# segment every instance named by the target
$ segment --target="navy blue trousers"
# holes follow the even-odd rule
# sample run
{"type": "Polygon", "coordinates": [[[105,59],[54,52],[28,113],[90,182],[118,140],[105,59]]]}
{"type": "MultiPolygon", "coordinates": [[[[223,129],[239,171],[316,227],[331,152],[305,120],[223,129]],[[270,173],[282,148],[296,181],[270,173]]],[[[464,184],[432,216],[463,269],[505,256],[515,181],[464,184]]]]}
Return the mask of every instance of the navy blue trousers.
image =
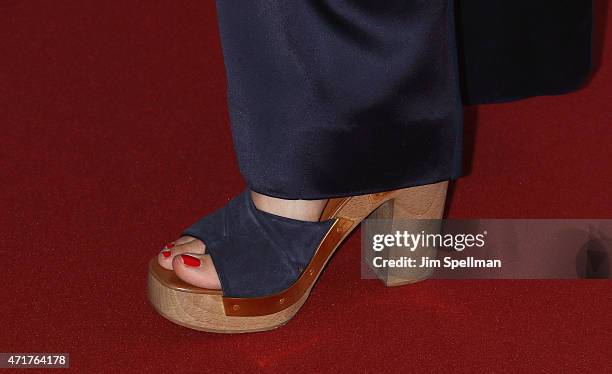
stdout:
{"type": "Polygon", "coordinates": [[[532,95],[560,93],[578,87],[590,69],[590,1],[582,0],[466,0],[456,3],[451,0],[267,0],[251,1],[217,0],[217,8],[228,86],[228,102],[234,145],[241,171],[250,189],[271,196],[292,199],[317,199],[377,192],[453,179],[461,175],[462,121],[462,104],[511,100],[532,95]]]}

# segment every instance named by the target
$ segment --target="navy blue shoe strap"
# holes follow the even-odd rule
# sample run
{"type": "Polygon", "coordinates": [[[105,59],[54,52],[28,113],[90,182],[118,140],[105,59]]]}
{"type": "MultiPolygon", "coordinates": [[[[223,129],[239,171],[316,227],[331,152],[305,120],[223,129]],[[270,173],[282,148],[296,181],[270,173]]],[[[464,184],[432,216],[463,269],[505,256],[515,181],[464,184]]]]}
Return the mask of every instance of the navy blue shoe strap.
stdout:
{"type": "Polygon", "coordinates": [[[203,241],[206,245],[206,253],[210,255],[220,279],[224,296],[229,297],[252,297],[272,295],[289,287],[297,280],[310,261],[316,249],[331,227],[334,220],[315,222],[300,221],[279,216],[258,210],[252,201],[250,191],[246,190],[229,202],[226,206],[203,218],[184,231],[183,235],[190,235],[203,241]]]}

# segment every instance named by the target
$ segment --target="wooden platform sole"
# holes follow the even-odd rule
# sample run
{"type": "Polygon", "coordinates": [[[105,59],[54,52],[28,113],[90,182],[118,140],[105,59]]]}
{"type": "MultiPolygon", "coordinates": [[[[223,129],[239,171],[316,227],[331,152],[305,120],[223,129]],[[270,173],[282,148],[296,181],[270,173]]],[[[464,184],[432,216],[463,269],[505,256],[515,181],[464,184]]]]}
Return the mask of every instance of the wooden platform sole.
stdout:
{"type": "Polygon", "coordinates": [[[153,258],[149,264],[148,287],[148,294],[150,302],[163,317],[177,324],[196,330],[218,333],[241,333],[265,331],[280,327],[288,322],[298,311],[307,299],[310,292],[305,293],[297,302],[278,312],[268,315],[252,317],[226,316],[221,293],[215,294],[206,294],[193,292],[175,287],[169,287],[167,282],[157,276],[168,271],[157,264],[157,259],[153,258]]]}
{"type": "MultiPolygon", "coordinates": [[[[274,295],[252,298],[228,298],[223,296],[222,291],[198,288],[180,280],[174,273],[161,267],[155,257],[149,262],[148,285],[148,294],[150,302],[162,316],[175,323],[196,330],[220,333],[238,333],[264,331],[276,328],[285,324],[293,317],[306,301],[312,288],[328,261],[347,236],[367,217],[373,213],[380,218],[441,218],[446,192],[447,182],[434,184],[393,191],[330,200],[322,213],[321,220],[334,219],[335,222],[316,250],[311,261],[298,280],[289,288],[274,295]]],[[[405,273],[400,275],[391,273],[379,275],[382,281],[389,286],[415,282],[424,279],[426,275],[405,273]]]]}

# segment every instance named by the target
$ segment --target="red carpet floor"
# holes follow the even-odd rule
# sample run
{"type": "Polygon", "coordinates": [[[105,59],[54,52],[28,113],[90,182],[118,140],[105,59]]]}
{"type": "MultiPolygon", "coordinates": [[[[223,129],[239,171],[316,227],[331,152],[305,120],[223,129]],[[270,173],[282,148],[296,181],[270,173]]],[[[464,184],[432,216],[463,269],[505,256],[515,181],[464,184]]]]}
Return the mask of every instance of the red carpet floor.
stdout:
{"type": "MultiPolygon", "coordinates": [[[[0,2],[0,174],[2,282],[0,352],[70,352],[72,370],[89,373],[130,372],[339,372],[350,368],[356,372],[482,372],[597,373],[612,372],[612,282],[606,281],[431,281],[389,290],[377,282],[360,280],[358,236],[354,235],[333,260],[301,312],[284,329],[239,337],[199,333],[171,324],[156,314],[147,303],[145,285],[147,260],[192,221],[224,203],[244,187],[231,148],[224,88],[224,79],[213,1],[5,1],[0,2]]],[[[514,103],[466,109],[469,174],[455,184],[448,212],[449,217],[610,218],[612,210],[612,27],[597,26],[598,70],[586,89],[565,96],[536,98],[514,103]]],[[[597,11],[602,20],[611,14],[602,2],[597,11]]]]}

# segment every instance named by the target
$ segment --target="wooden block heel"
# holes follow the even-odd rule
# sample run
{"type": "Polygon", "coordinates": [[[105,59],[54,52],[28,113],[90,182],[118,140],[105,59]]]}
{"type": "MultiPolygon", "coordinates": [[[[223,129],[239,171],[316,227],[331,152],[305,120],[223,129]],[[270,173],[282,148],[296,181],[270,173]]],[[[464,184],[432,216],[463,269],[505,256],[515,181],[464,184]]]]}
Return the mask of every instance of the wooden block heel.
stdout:
{"type": "MultiPolygon", "coordinates": [[[[223,291],[199,288],[182,281],[171,271],[160,267],[155,257],[149,264],[148,293],[150,302],[161,315],[176,323],[193,329],[212,332],[233,333],[264,331],[284,325],[296,314],[308,297],[313,286],[332,255],[350,233],[367,217],[373,213],[378,217],[388,217],[398,220],[402,218],[442,218],[447,182],[440,183],[386,192],[334,199],[330,199],[321,216],[320,222],[327,222],[326,230],[310,261],[295,281],[287,288],[271,295],[252,297],[230,297],[225,295],[223,291]]],[[[414,273],[410,274],[387,273],[380,277],[386,284],[393,285],[411,282],[426,278],[427,274],[414,273]]]]}
{"type": "MultiPolygon", "coordinates": [[[[440,183],[399,190],[394,197],[388,200],[374,211],[369,218],[382,220],[368,225],[366,229],[378,233],[389,233],[399,230],[417,233],[424,231],[431,233],[438,232],[440,228],[438,220],[442,218],[444,210],[448,182],[440,183]],[[411,221],[413,220],[425,220],[423,221],[411,221]]],[[[427,279],[431,276],[432,270],[426,268],[387,267],[378,269],[372,268],[377,277],[388,287],[397,286],[414,283],[427,279]]],[[[408,253],[405,248],[390,247],[381,252],[376,252],[371,248],[366,248],[364,253],[366,260],[370,263],[375,256],[380,256],[388,260],[397,260],[408,253]]],[[[435,258],[437,254],[435,247],[418,247],[409,254],[411,258],[419,259],[423,257],[435,258]]]]}

